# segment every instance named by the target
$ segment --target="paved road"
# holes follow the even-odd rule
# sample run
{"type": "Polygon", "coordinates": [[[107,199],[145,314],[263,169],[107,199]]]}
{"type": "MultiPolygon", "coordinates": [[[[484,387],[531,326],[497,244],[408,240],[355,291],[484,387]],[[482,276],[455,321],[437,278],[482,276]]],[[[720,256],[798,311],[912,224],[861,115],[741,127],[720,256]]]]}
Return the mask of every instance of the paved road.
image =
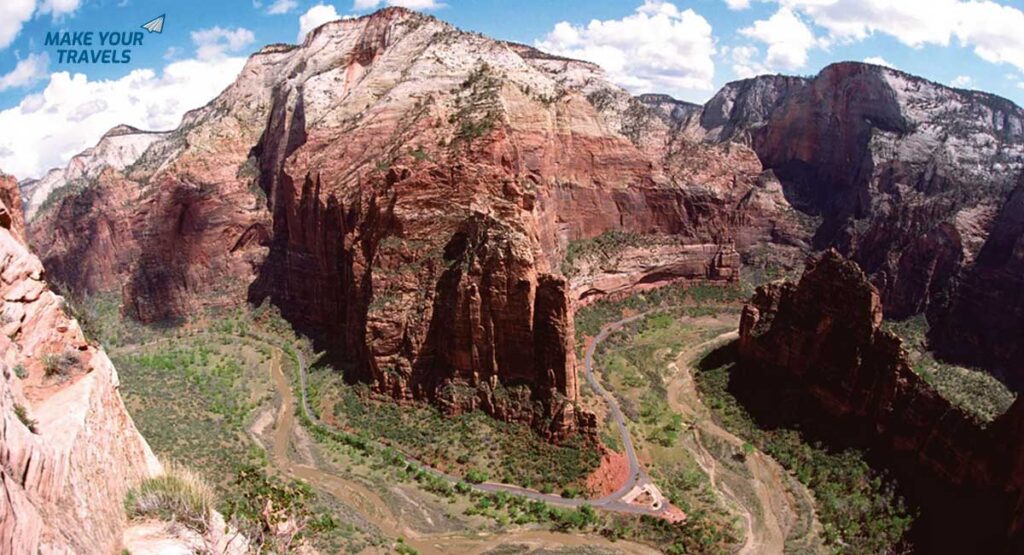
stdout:
{"type": "MultiPolygon", "coordinates": [[[[653,483],[639,462],[623,415],[615,398],[599,384],[593,373],[593,357],[598,344],[627,324],[645,317],[645,313],[607,324],[587,348],[584,361],[584,374],[587,382],[594,392],[605,400],[619,430],[629,462],[629,479],[615,492],[597,499],[581,499],[564,497],[506,484],[492,483],[471,484],[472,489],[488,493],[505,492],[564,507],[578,507],[586,505],[616,512],[660,516],[666,513],[668,506],[665,502],[658,509],[624,502],[623,497],[635,488],[647,486],[653,487],[653,483]]],[[[316,426],[328,431],[333,431],[321,422],[310,408],[307,391],[307,365],[301,350],[292,349],[299,367],[301,402],[302,410],[306,418],[316,426]]],[[[452,484],[464,481],[458,477],[444,473],[401,452],[402,456],[409,464],[452,484]]],[[[369,444],[378,449],[386,449],[386,445],[370,440],[369,444]]],[[[257,336],[260,340],[274,344],[273,339],[257,336]]]]}

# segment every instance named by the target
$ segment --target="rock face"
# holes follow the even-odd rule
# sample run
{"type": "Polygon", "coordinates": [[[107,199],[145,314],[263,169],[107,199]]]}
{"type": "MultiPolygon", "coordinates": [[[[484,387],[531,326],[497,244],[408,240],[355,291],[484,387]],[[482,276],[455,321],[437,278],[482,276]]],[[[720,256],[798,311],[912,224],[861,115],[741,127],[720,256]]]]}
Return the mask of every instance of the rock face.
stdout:
{"type": "MultiPolygon", "coordinates": [[[[386,9],[363,18],[328,23],[309,34],[303,46],[270,45],[252,56],[235,83],[207,106],[187,114],[180,128],[156,138],[132,163],[101,164],[89,186],[67,193],[32,218],[31,237],[52,276],[81,292],[121,291],[131,315],[146,321],[183,318],[214,302],[272,302],[296,325],[318,338],[323,347],[355,364],[354,374],[401,400],[432,400],[452,413],[479,407],[501,418],[529,422],[554,437],[565,436],[589,416],[578,414],[570,288],[558,270],[570,244],[611,231],[675,235],[684,247],[667,253],[661,265],[677,270],[636,278],[645,282],[697,276],[694,252],[749,247],[782,237],[790,249],[807,248],[810,231],[801,225],[773,224],[793,213],[774,180],[764,177],[756,155],[745,146],[701,144],[674,132],[694,107],[661,97],[636,99],[609,83],[595,65],[548,55],[527,46],[493,41],[403,9],[386,9]]],[[[736,257],[726,253],[711,265],[735,278],[736,257]]]]}
{"type": "Polygon", "coordinates": [[[828,67],[813,79],[767,76],[729,84],[686,122],[684,133],[707,142],[739,141],[752,147],[762,164],[779,178],[787,200],[802,212],[822,218],[812,242],[816,248],[835,247],[861,265],[880,291],[887,316],[901,318],[927,311],[932,326],[947,330],[935,343],[938,348],[950,349],[966,360],[991,367],[1019,387],[1024,366],[1016,349],[1000,346],[1009,335],[1023,332],[1020,307],[1024,291],[1011,266],[997,271],[1012,257],[1021,230],[1012,223],[1017,189],[1024,166],[1024,110],[1002,98],[979,92],[952,89],[885,67],[843,62],[828,67]],[[1010,309],[990,310],[992,303],[1009,305],[1010,309]],[[986,314],[983,326],[977,315],[986,314]]]}
{"type": "MultiPolygon", "coordinates": [[[[124,498],[128,489],[143,479],[161,471],[161,467],[132,422],[117,391],[118,375],[104,352],[86,341],[78,324],[63,311],[62,299],[47,289],[41,263],[14,235],[11,219],[0,219],[0,296],[2,303],[0,346],[0,498],[0,553],[112,553],[120,549],[122,532],[125,527],[124,498]]],[[[16,183],[8,178],[2,182],[0,214],[18,214],[20,202],[16,183]]]]}
{"type": "Polygon", "coordinates": [[[621,297],[673,282],[730,284],[739,281],[741,263],[740,256],[732,245],[700,244],[679,244],[669,241],[661,243],[655,238],[649,238],[644,243],[613,248],[574,261],[567,271],[572,275],[570,283],[574,298],[582,305],[607,297],[621,297]]]}
{"type": "Polygon", "coordinates": [[[881,329],[882,309],[878,292],[857,265],[831,250],[810,261],[799,283],[773,283],[759,288],[743,312],[738,347],[744,373],[756,373],[759,381],[789,381],[805,392],[810,418],[824,413],[833,441],[870,449],[873,457],[893,470],[911,498],[922,504],[922,549],[960,547],[997,553],[1024,545],[1021,460],[1024,445],[1020,422],[1024,415],[1024,404],[1020,400],[986,429],[965,412],[942,397],[911,369],[898,337],[881,329]]]}
{"type": "Polygon", "coordinates": [[[937,350],[948,358],[978,364],[997,369],[998,375],[1017,390],[1024,389],[1024,349],[1021,345],[1021,335],[1024,330],[1024,185],[1017,187],[999,211],[992,225],[992,229],[974,264],[970,267],[955,296],[948,315],[938,318],[938,325],[931,339],[937,350]]]}
{"type": "Polygon", "coordinates": [[[65,169],[53,169],[39,180],[26,180],[20,184],[24,211],[27,219],[32,220],[45,203],[55,192],[59,196],[90,186],[99,176],[100,172],[108,166],[121,172],[133,164],[152,143],[165,136],[161,133],[145,132],[126,125],[120,125],[107,132],[95,146],[73,157],[65,169]]]}
{"type": "Polygon", "coordinates": [[[19,241],[24,241],[25,231],[25,225],[23,213],[21,209],[21,199],[17,181],[13,176],[6,175],[0,172],[0,225],[4,228],[19,241]]]}

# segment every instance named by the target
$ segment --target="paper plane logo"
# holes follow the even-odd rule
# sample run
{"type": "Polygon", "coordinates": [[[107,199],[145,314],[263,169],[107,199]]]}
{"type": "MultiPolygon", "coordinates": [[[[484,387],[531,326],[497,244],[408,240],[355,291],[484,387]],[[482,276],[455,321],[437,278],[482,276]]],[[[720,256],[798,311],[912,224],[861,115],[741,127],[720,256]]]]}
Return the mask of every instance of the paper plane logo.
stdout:
{"type": "Polygon", "coordinates": [[[151,33],[162,33],[162,29],[164,25],[165,15],[162,15],[140,26],[145,29],[151,33]]]}

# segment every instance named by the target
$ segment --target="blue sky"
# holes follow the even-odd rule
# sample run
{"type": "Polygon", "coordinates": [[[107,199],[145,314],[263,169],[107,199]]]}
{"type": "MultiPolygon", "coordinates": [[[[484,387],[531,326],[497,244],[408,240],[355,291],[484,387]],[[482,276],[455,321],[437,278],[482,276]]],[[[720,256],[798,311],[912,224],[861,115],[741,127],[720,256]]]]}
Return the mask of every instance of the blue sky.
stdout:
{"type": "Polygon", "coordinates": [[[634,92],[665,92],[690,101],[703,102],[727,81],[763,73],[811,75],[835,60],[872,60],[949,85],[986,90],[1024,104],[1024,0],[340,0],[333,2],[317,0],[0,0],[0,168],[21,178],[37,176],[95,142],[103,132],[121,121],[148,129],[173,129],[185,110],[202,105],[234,79],[247,54],[270,42],[297,43],[303,30],[333,18],[363,14],[389,4],[421,9],[467,30],[601,63],[613,80],[634,92]],[[60,63],[57,47],[43,45],[48,31],[140,31],[139,26],[160,14],[167,14],[163,34],[145,34],[142,45],[132,48],[130,63],[89,64],[60,63]]]}

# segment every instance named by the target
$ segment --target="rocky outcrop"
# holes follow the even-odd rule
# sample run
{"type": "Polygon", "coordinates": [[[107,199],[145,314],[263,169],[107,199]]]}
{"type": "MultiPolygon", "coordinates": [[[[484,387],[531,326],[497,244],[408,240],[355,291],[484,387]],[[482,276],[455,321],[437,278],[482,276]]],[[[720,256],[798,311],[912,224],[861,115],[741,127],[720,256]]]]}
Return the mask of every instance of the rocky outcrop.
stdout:
{"type": "Polygon", "coordinates": [[[911,369],[899,338],[881,328],[882,310],[879,293],[857,265],[832,250],[810,260],[799,283],[774,283],[759,288],[743,312],[738,343],[742,372],[756,382],[792,383],[803,395],[804,418],[820,424],[808,426],[843,447],[852,446],[870,449],[872,459],[894,471],[911,499],[922,505],[921,548],[1006,552],[1023,544],[1020,461],[1024,446],[1020,432],[1024,406],[1019,399],[1008,412],[986,427],[942,397],[911,369]]]}
{"type": "MultiPolygon", "coordinates": [[[[125,523],[124,498],[129,488],[162,469],[144,439],[139,435],[118,394],[118,374],[103,351],[87,341],[77,323],[64,312],[62,299],[47,288],[41,263],[14,235],[10,219],[0,221],[0,295],[2,299],[0,352],[0,553],[110,553],[118,551],[125,523]]],[[[16,188],[3,190],[1,213],[17,213],[20,202],[16,188]]]]}
{"type": "MultiPolygon", "coordinates": [[[[902,318],[926,311],[934,327],[963,330],[960,315],[984,304],[978,285],[992,282],[991,263],[979,259],[1002,207],[1007,205],[1024,169],[1024,110],[1005,99],[979,92],[954,89],[884,67],[848,62],[830,65],[812,79],[765,76],[729,84],[683,125],[683,133],[706,142],[738,141],[751,146],[762,164],[779,178],[787,201],[802,213],[821,218],[815,225],[813,246],[818,249],[834,247],[856,261],[869,275],[881,294],[887,317],[902,318]]],[[[1010,348],[991,348],[1010,331],[1022,332],[1018,310],[986,311],[991,319],[981,326],[975,317],[967,324],[977,330],[963,334],[947,333],[935,347],[958,352],[964,360],[988,366],[1017,384],[1022,366],[1010,348]],[[979,331],[992,326],[997,332],[979,331]]],[[[1003,279],[990,296],[1015,307],[1024,292],[1012,280],[1003,279]]],[[[989,247],[989,261],[1000,247],[989,247]]]]}
{"type": "MultiPolygon", "coordinates": [[[[180,128],[156,138],[130,165],[104,164],[86,188],[70,190],[39,211],[31,224],[31,237],[52,276],[79,292],[122,291],[129,315],[147,321],[186,318],[214,302],[271,302],[324,348],[352,363],[354,374],[401,400],[432,400],[450,412],[481,408],[503,419],[527,421],[558,438],[589,417],[577,413],[570,288],[557,274],[570,244],[611,231],[676,235],[683,259],[696,250],[751,246],[786,236],[794,249],[809,244],[805,227],[770,224],[775,214],[793,210],[761,175],[761,165],[749,147],[696,143],[673,131],[692,107],[663,97],[637,99],[609,83],[597,66],[462,32],[436,19],[394,7],[363,18],[326,23],[297,47],[269,46],[252,56],[236,82],[209,105],[186,115],[180,128]]],[[[668,270],[690,278],[735,274],[736,257],[724,253],[705,270],[685,260],[668,270]]]]}
{"type": "Polygon", "coordinates": [[[0,227],[7,229],[10,234],[20,241],[24,241],[25,228],[24,217],[21,208],[21,198],[17,180],[12,176],[6,175],[0,172],[0,227]]]}
{"type": "Polygon", "coordinates": [[[739,254],[732,245],[700,244],[680,244],[655,236],[644,236],[642,243],[625,245],[601,250],[574,260],[566,270],[572,276],[570,283],[574,298],[582,305],[607,297],[617,298],[672,283],[704,283],[731,284],[739,281],[741,263],[739,254]]]}
{"type": "Polygon", "coordinates": [[[165,136],[163,133],[145,132],[126,125],[119,125],[106,133],[95,146],[73,157],[65,168],[52,170],[40,179],[25,180],[21,185],[21,195],[24,200],[23,209],[27,220],[32,220],[51,196],[61,196],[89,186],[105,168],[109,167],[120,171],[129,168],[151,144],[165,136]]]}
{"type": "Polygon", "coordinates": [[[1017,390],[1024,389],[1024,351],[1020,339],[1024,330],[1024,186],[1019,186],[1001,208],[992,225],[992,229],[975,261],[960,284],[948,314],[940,314],[933,318],[936,322],[930,339],[936,350],[947,358],[986,366],[994,369],[997,375],[1017,390]]]}

